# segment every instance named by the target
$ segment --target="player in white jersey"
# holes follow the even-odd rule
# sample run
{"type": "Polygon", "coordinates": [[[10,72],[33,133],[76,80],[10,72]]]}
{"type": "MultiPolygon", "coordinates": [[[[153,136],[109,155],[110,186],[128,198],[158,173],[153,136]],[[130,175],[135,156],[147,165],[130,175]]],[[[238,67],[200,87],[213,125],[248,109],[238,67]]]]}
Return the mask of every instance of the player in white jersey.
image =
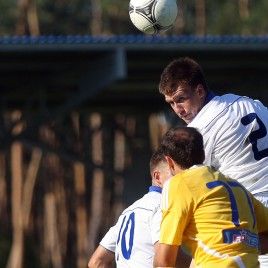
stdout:
{"type": "Polygon", "coordinates": [[[107,235],[102,240],[100,243],[103,247],[115,252],[115,259],[118,267],[152,267],[152,261],[154,254],[154,245],[158,240],[159,235],[158,230],[160,225],[161,215],[161,210],[160,212],[159,207],[161,196],[161,188],[158,186],[151,186],[148,193],[134,203],[122,212],[116,225],[109,230],[107,235]],[[110,238],[110,234],[112,235],[116,234],[116,240],[110,238]],[[115,240],[117,244],[114,244],[115,240]]]}
{"type": "Polygon", "coordinates": [[[187,57],[172,61],[163,71],[160,79],[159,88],[160,93],[164,95],[166,103],[169,103],[174,112],[189,126],[197,128],[203,136],[204,140],[206,158],[204,164],[213,166],[224,174],[235,179],[245,186],[258,199],[266,206],[268,206],[268,109],[259,101],[246,97],[231,94],[227,94],[222,96],[215,96],[208,88],[201,66],[194,60],[187,57]]]}
{"type": "Polygon", "coordinates": [[[257,197],[268,192],[268,109],[261,102],[249,98],[231,94],[227,94],[222,96],[215,96],[209,91],[200,66],[194,60],[187,58],[183,58],[174,61],[168,65],[161,76],[160,87],[160,92],[165,95],[165,100],[169,103],[177,115],[187,123],[190,127],[196,127],[203,136],[205,147],[206,158],[204,163],[213,166],[224,174],[236,179],[257,197]]]}
{"type": "MultiPolygon", "coordinates": [[[[126,268],[129,267],[139,267],[146,268],[152,267],[154,252],[154,245],[158,240],[159,232],[159,228],[161,220],[161,210],[159,209],[161,196],[161,187],[157,186],[151,186],[148,193],[124,210],[120,216],[116,224],[112,227],[108,231],[101,241],[99,247],[103,252],[110,251],[114,256],[116,263],[116,267],[126,268]]],[[[92,268],[101,267],[93,264],[95,258],[93,253],[93,258],[89,263],[88,267],[92,268]]],[[[108,264],[107,267],[111,267],[108,264]]]]}
{"type": "MultiPolygon", "coordinates": [[[[107,267],[111,268],[114,258],[116,262],[116,267],[123,268],[150,268],[153,266],[154,248],[159,239],[160,226],[162,215],[160,205],[162,186],[165,180],[167,180],[171,175],[166,161],[163,154],[159,151],[156,151],[152,156],[150,162],[150,169],[152,180],[152,185],[149,189],[149,192],[131,205],[122,212],[116,224],[112,227],[108,231],[101,241],[99,246],[93,254],[88,264],[89,268],[107,267]]],[[[189,267],[190,257],[184,256],[187,259],[183,260],[188,268],[189,267]]]]}

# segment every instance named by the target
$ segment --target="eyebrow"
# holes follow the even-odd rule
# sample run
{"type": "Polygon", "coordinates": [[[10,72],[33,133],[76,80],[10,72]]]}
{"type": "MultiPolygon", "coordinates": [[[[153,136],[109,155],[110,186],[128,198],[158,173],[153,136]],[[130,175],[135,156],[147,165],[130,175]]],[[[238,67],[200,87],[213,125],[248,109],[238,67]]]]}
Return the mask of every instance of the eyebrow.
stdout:
{"type": "Polygon", "coordinates": [[[165,101],[167,102],[171,102],[175,100],[171,97],[165,97],[165,101]]]}

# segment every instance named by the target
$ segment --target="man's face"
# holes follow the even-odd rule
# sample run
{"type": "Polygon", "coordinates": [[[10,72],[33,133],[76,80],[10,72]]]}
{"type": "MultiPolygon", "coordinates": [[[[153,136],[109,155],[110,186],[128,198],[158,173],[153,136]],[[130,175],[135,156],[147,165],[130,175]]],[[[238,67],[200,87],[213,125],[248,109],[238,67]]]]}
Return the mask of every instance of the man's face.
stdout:
{"type": "Polygon", "coordinates": [[[181,119],[187,123],[187,124],[191,122],[197,114],[202,108],[204,104],[205,96],[205,91],[202,85],[200,83],[198,86],[192,89],[188,86],[178,86],[177,90],[172,94],[170,95],[164,95],[165,97],[165,101],[170,105],[173,110],[181,119]]]}

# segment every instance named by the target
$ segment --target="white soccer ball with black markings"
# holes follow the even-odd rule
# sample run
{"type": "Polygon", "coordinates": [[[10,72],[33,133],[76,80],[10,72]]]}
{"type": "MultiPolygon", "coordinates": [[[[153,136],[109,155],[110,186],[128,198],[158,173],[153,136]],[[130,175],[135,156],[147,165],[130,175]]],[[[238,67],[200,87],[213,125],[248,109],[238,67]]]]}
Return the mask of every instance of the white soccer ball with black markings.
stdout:
{"type": "Polygon", "coordinates": [[[141,31],[147,34],[156,34],[170,29],[173,25],[177,17],[178,9],[176,0],[130,0],[129,7],[129,12],[130,18],[135,27],[141,31]]]}

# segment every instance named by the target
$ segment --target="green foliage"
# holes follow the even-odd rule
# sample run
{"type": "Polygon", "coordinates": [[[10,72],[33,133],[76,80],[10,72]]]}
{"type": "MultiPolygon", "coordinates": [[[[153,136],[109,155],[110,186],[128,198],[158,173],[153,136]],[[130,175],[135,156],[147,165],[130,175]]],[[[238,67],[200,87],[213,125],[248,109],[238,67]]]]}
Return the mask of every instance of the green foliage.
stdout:
{"type": "Polygon", "coordinates": [[[239,17],[238,5],[238,1],[230,0],[228,1],[209,1],[210,4],[208,5],[207,10],[207,33],[210,34],[238,34],[241,32],[242,28],[242,22],[240,18],[239,17]]]}
{"type": "Polygon", "coordinates": [[[136,29],[131,23],[129,17],[128,9],[129,7],[129,1],[121,0],[103,0],[101,1],[102,7],[102,21],[105,32],[115,34],[126,34],[131,33],[136,31],[136,29]]]}
{"type": "Polygon", "coordinates": [[[246,24],[252,34],[267,34],[268,32],[268,22],[267,18],[268,8],[268,1],[262,0],[258,0],[260,1],[254,1],[254,6],[252,2],[251,13],[251,14],[250,18],[246,21],[246,24]]]}
{"type": "Polygon", "coordinates": [[[257,34],[267,34],[268,30],[268,21],[266,18],[268,10],[268,2],[265,0],[251,1],[249,0],[249,7],[248,5],[249,12],[248,17],[244,18],[239,14],[239,1],[229,0],[223,1],[207,0],[207,33],[210,34],[257,34]]]}
{"type": "MultiPolygon", "coordinates": [[[[241,16],[239,8],[239,0],[224,0],[226,1],[205,0],[206,14],[206,34],[267,34],[268,30],[268,21],[266,18],[268,11],[268,0],[249,0],[249,12],[247,16],[241,16]]],[[[90,29],[91,18],[93,10],[92,7],[93,0],[35,0],[37,7],[37,15],[41,34],[46,35],[52,34],[57,35],[80,34],[91,34],[90,29]]],[[[115,34],[126,34],[137,33],[136,28],[131,24],[128,13],[128,8],[129,0],[94,0],[95,4],[99,5],[101,17],[100,25],[102,33],[115,34]]],[[[0,35],[14,35],[19,15],[19,10],[17,6],[19,1],[15,0],[0,0],[0,7],[1,11],[0,22],[0,35]]],[[[194,34],[196,31],[196,0],[182,1],[184,25],[182,31],[183,34],[194,34]]],[[[169,33],[176,33],[171,30],[169,33]]]]}
{"type": "Polygon", "coordinates": [[[15,27],[14,26],[16,22],[16,9],[14,8],[16,5],[16,0],[11,0],[7,1],[3,0],[0,0],[0,8],[1,12],[0,19],[0,34],[3,35],[7,35],[14,32],[15,27]]]}
{"type": "Polygon", "coordinates": [[[90,8],[89,1],[81,0],[71,1],[61,0],[63,1],[47,0],[41,0],[38,6],[38,12],[40,24],[41,34],[52,34],[56,35],[65,34],[88,34],[89,29],[88,24],[89,24],[90,8]]]}

